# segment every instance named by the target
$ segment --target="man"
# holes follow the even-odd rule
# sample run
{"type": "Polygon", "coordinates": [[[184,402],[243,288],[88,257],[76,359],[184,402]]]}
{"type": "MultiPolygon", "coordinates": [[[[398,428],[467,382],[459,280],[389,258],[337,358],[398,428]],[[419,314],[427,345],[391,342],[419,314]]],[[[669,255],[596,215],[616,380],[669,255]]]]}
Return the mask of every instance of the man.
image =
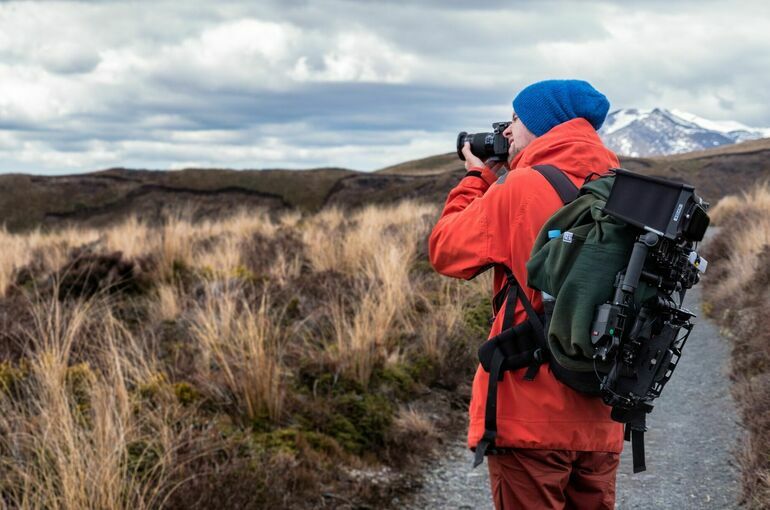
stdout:
{"type": "MultiPolygon", "coordinates": [[[[541,294],[527,287],[526,262],[541,226],[562,204],[557,192],[533,166],[546,164],[559,167],[578,188],[593,173],[601,173],[619,165],[616,155],[604,146],[596,133],[605,119],[609,106],[607,98],[584,80],[549,80],[529,85],[513,99],[512,123],[503,133],[509,142],[509,171],[499,177],[470,151],[469,143],[464,146],[467,174],[450,193],[441,216],[429,238],[430,261],[438,272],[451,277],[470,279],[494,265],[494,294],[504,287],[505,267],[510,268],[536,311],[542,312],[541,294]]],[[[610,409],[598,398],[581,394],[558,382],[545,362],[532,380],[525,379],[526,368],[505,372],[497,391],[497,433],[492,450],[487,458],[494,501],[497,509],[613,509],[615,496],[615,475],[623,442],[622,425],[610,419],[610,409]]],[[[475,449],[484,432],[485,407],[489,374],[479,365],[473,383],[468,440],[469,447],[475,449]]],[[[515,309],[514,324],[523,323],[528,315],[519,301],[515,309]]],[[[489,338],[501,332],[504,313],[497,313],[489,338]]]]}

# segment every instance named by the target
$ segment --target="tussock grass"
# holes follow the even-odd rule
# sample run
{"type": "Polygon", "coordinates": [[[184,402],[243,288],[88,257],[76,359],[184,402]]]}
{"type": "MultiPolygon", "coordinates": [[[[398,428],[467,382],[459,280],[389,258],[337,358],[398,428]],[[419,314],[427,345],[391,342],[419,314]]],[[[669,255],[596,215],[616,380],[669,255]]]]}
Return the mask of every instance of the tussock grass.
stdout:
{"type": "Polygon", "coordinates": [[[339,369],[363,386],[367,386],[372,373],[376,365],[388,357],[389,352],[388,337],[392,332],[392,323],[396,312],[388,303],[376,296],[375,290],[362,292],[357,304],[353,304],[350,299],[335,301],[330,306],[336,350],[331,353],[339,369]],[[355,305],[355,311],[351,317],[346,310],[355,305]]]}
{"type": "Polygon", "coordinates": [[[712,208],[708,212],[712,225],[719,225],[737,213],[743,205],[744,201],[739,196],[733,195],[728,195],[719,200],[716,205],[712,208]]]}
{"type": "Polygon", "coordinates": [[[147,224],[132,216],[122,223],[107,229],[103,234],[104,244],[107,251],[118,251],[124,254],[128,258],[135,258],[144,254],[157,252],[158,248],[157,232],[147,224]]]}
{"type": "Polygon", "coordinates": [[[463,298],[463,290],[456,280],[445,279],[435,301],[425,301],[426,312],[421,323],[420,336],[422,348],[429,357],[442,361],[449,349],[446,343],[447,339],[452,337],[452,332],[462,324],[464,315],[463,309],[466,304],[463,298]]]}
{"type": "Polygon", "coordinates": [[[67,259],[67,254],[73,247],[94,243],[98,238],[98,232],[91,230],[81,230],[70,228],[51,233],[45,233],[38,229],[23,235],[10,234],[3,226],[0,230],[0,238],[3,248],[0,254],[0,297],[4,296],[9,285],[13,284],[13,276],[21,268],[34,262],[40,270],[51,270],[61,267],[67,259]]]}
{"type": "Polygon", "coordinates": [[[705,279],[706,309],[723,326],[723,330],[733,342],[732,361],[733,393],[739,405],[747,435],[743,450],[738,459],[742,467],[744,500],[748,508],[768,508],[770,504],[770,334],[764,324],[767,311],[770,307],[770,294],[767,290],[770,283],[770,184],[765,183],[740,196],[725,197],[714,209],[713,216],[721,227],[720,231],[707,247],[706,257],[710,260],[710,267],[705,279]]]}
{"type": "Polygon", "coordinates": [[[213,382],[220,378],[237,405],[249,419],[258,419],[265,414],[277,421],[282,410],[284,390],[282,382],[282,363],[281,344],[286,333],[280,325],[281,317],[271,313],[267,295],[263,294],[257,308],[253,310],[244,297],[235,289],[221,288],[211,284],[206,287],[203,302],[193,311],[191,331],[200,346],[201,358],[201,373],[205,380],[213,382]]]}
{"type": "MultiPolygon", "coordinates": [[[[436,212],[436,207],[411,201],[404,201],[392,206],[368,206],[348,217],[340,208],[332,208],[322,211],[310,220],[303,234],[311,264],[316,271],[335,270],[357,275],[363,272],[371,276],[376,275],[378,267],[383,263],[382,258],[390,255],[383,254],[383,241],[387,242],[386,246],[393,246],[408,250],[413,249],[415,242],[428,227],[436,212]]],[[[408,253],[404,253],[403,261],[407,262],[408,253]]]]}
{"type": "Polygon", "coordinates": [[[394,421],[394,428],[396,433],[405,434],[412,434],[417,437],[426,438],[436,437],[438,434],[434,422],[424,413],[409,407],[402,407],[394,421]]]}
{"type": "Polygon", "coordinates": [[[6,248],[0,256],[0,312],[12,326],[0,333],[0,347],[14,354],[0,365],[0,500],[7,507],[68,509],[314,507],[322,487],[336,487],[354,501],[379,505],[385,496],[381,484],[347,478],[348,467],[408,466],[417,461],[403,453],[417,443],[427,453],[455,420],[447,410],[428,413],[412,403],[425,396],[454,390],[471,377],[480,328],[479,307],[492,284],[487,276],[469,283],[444,280],[431,271],[425,257],[428,232],[438,213],[437,206],[408,201],[396,205],[347,210],[332,207],[311,216],[291,212],[275,217],[262,210],[242,211],[216,222],[196,217],[193,211],[174,211],[154,225],[133,217],[101,230],[73,228],[58,232],[12,234],[0,229],[0,239],[6,248]]]}
{"type": "Polygon", "coordinates": [[[177,286],[172,283],[160,283],[157,287],[156,292],[157,300],[151,308],[152,314],[156,322],[171,321],[175,320],[180,314],[182,310],[182,306],[180,292],[177,286]]]}
{"type": "Polygon", "coordinates": [[[770,183],[765,183],[746,193],[742,197],[730,196],[724,198],[716,205],[714,214],[724,229],[717,244],[718,248],[714,254],[722,265],[721,270],[724,274],[717,285],[716,295],[730,295],[740,291],[744,287],[751,284],[758,272],[764,269],[759,267],[760,258],[770,244],[770,183]]]}
{"type": "Polygon", "coordinates": [[[330,303],[329,310],[334,329],[336,361],[341,370],[363,385],[367,385],[375,366],[394,355],[395,346],[389,336],[398,330],[413,332],[422,318],[408,315],[416,294],[410,278],[410,269],[415,261],[419,242],[427,236],[433,218],[437,211],[435,206],[405,201],[393,206],[368,206],[347,218],[340,209],[334,208],[321,212],[312,219],[304,233],[304,237],[311,265],[318,271],[336,270],[356,277],[360,281],[353,295],[343,296],[330,303]],[[352,314],[346,313],[353,303],[356,311],[352,314]]]}
{"type": "Polygon", "coordinates": [[[130,389],[151,372],[151,361],[144,355],[136,355],[141,349],[134,337],[101,304],[87,301],[63,304],[52,298],[33,304],[34,327],[28,331],[31,353],[27,361],[28,374],[23,386],[24,398],[13,398],[5,392],[0,399],[3,411],[0,417],[1,487],[4,501],[14,508],[88,509],[137,508],[158,508],[173,489],[170,479],[180,435],[173,427],[173,407],[146,409],[137,414],[130,389]],[[73,363],[75,346],[83,335],[97,334],[103,342],[97,356],[89,362],[73,363]],[[95,314],[101,319],[98,323],[93,320],[95,314]]]}

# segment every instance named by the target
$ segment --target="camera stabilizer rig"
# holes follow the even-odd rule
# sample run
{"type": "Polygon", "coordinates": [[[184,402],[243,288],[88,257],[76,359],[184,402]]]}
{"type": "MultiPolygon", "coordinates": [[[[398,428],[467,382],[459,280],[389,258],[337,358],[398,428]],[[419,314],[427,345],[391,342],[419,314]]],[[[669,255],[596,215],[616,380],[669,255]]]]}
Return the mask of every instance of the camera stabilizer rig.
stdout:
{"type": "Polygon", "coordinates": [[[595,360],[611,361],[611,369],[602,375],[597,369],[603,401],[612,408],[611,416],[614,420],[626,424],[626,439],[633,439],[634,472],[644,470],[643,434],[646,430],[646,414],[652,411],[654,399],[658,398],[679,362],[683,347],[692,330],[694,314],[682,306],[686,290],[698,283],[701,273],[706,270],[707,262],[697,254],[697,243],[702,240],[709,223],[706,211],[708,204],[698,197],[691,186],[617,169],[615,182],[604,212],[640,229],[626,268],[617,274],[614,286],[615,290],[612,300],[597,307],[591,333],[595,360]],[[639,303],[637,291],[641,283],[652,289],[652,296],[639,303]]]}

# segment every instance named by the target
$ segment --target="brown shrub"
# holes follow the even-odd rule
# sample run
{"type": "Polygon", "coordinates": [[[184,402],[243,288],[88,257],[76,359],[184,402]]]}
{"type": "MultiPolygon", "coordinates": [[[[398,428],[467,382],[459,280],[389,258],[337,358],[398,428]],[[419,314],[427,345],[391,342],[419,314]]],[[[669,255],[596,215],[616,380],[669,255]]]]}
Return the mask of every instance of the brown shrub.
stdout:
{"type": "Polygon", "coordinates": [[[420,464],[458,420],[456,408],[465,406],[479,328],[486,328],[487,302],[478,308],[479,295],[489,291],[489,280],[448,285],[434,273],[425,259],[425,238],[435,209],[410,202],[401,206],[364,209],[352,215],[334,209],[307,221],[299,215],[286,215],[277,222],[247,212],[219,223],[171,218],[156,226],[133,220],[112,229],[15,240],[14,256],[4,261],[0,283],[11,274],[17,283],[0,303],[0,352],[9,362],[0,368],[13,394],[35,397],[21,407],[0,397],[0,456],[0,492],[17,502],[31,497],[49,507],[63,485],[73,492],[70,506],[116,508],[295,508],[383,506],[402,477],[393,467],[406,470],[420,464]],[[31,373],[46,385],[17,393],[17,382],[31,373]],[[67,468],[40,472],[48,455],[67,468]],[[16,454],[3,437],[28,440],[16,454]],[[52,484],[47,487],[18,484],[25,476],[52,484]],[[109,480],[96,483],[89,466],[97,466],[109,480]],[[17,463],[13,477],[6,477],[1,467],[17,463]],[[77,445],[79,452],[67,451],[66,444],[77,445]],[[56,421],[67,426],[53,430],[56,421]],[[31,419],[34,409],[42,419],[31,419]]]}
{"type": "Polygon", "coordinates": [[[271,238],[256,231],[242,246],[242,258],[244,266],[253,274],[259,276],[269,275],[271,269],[280,258],[294,255],[300,257],[301,265],[309,264],[303,254],[303,243],[294,232],[281,230],[271,238]]]}
{"type": "Polygon", "coordinates": [[[0,359],[7,360],[18,360],[24,355],[27,348],[27,336],[25,332],[29,331],[34,325],[34,319],[30,309],[30,302],[27,297],[17,292],[5,298],[0,298],[0,359]]]}
{"type": "Polygon", "coordinates": [[[721,229],[714,239],[707,244],[704,254],[711,264],[704,280],[704,291],[711,309],[710,315],[716,318],[732,342],[731,377],[734,382],[732,392],[737,402],[747,434],[739,459],[742,470],[744,501],[750,509],[768,508],[770,504],[770,331],[766,326],[766,314],[770,307],[770,210],[770,187],[765,184],[739,198],[733,197],[715,210],[721,229]]]}

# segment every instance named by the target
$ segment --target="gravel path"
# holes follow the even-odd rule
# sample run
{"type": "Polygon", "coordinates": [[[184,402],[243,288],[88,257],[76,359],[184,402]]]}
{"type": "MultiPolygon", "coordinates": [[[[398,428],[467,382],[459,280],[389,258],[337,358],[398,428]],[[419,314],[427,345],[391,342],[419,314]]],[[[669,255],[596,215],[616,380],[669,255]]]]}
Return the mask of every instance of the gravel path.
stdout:
{"type": "MultiPolygon", "coordinates": [[[[694,331],[685,347],[682,360],[648,418],[648,431],[645,435],[647,472],[633,475],[630,444],[626,443],[617,477],[617,510],[652,509],[736,509],[739,492],[739,474],[732,457],[740,432],[739,422],[729,388],[727,373],[729,346],[712,323],[702,318],[700,289],[697,285],[686,297],[685,306],[698,315],[694,331]]],[[[472,456],[464,445],[464,438],[458,438],[440,464],[426,474],[423,488],[404,508],[423,509],[493,509],[485,466],[470,470],[472,456]]]]}

